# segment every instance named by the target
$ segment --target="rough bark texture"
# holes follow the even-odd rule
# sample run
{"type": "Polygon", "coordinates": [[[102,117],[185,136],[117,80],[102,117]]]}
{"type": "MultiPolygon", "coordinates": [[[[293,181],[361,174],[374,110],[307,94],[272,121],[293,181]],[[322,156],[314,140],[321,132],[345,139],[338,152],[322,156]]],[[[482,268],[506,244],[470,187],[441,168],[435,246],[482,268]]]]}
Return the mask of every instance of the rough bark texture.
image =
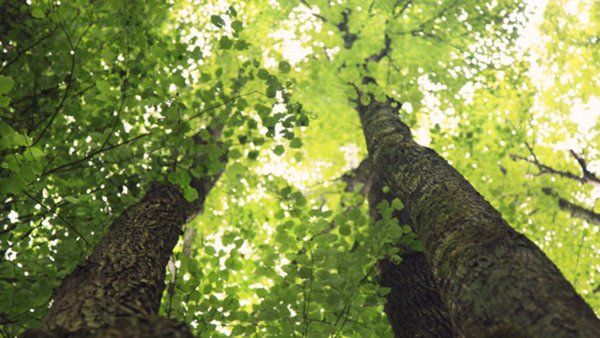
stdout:
{"type": "Polygon", "coordinates": [[[440,298],[431,271],[428,266],[425,256],[422,252],[406,252],[401,254],[402,262],[398,265],[388,260],[382,260],[378,262],[378,269],[381,280],[381,286],[391,288],[384,309],[396,337],[453,337],[452,330],[447,311],[440,298]]]}
{"type": "Polygon", "coordinates": [[[535,244],[509,226],[495,209],[474,189],[468,181],[432,149],[418,145],[411,137],[410,129],[400,120],[397,110],[391,107],[391,101],[377,103],[372,96],[369,104],[362,105],[360,91],[356,106],[361,119],[369,153],[373,161],[376,172],[391,190],[404,204],[412,219],[417,235],[423,243],[425,255],[434,275],[442,300],[448,308],[455,334],[459,336],[478,337],[508,333],[515,337],[516,333],[538,337],[600,337],[600,322],[592,310],[565,279],[557,268],[535,244]]]}
{"type": "MultiPolygon", "coordinates": [[[[112,224],[109,231],[86,260],[71,273],[54,292],[52,305],[41,323],[40,331],[62,335],[70,331],[72,335],[112,331],[120,332],[123,327],[134,326],[146,317],[152,317],[158,313],[165,280],[165,267],[181,232],[182,225],[186,222],[190,205],[175,186],[157,184],[152,186],[141,201],[127,208],[112,224]]],[[[191,336],[188,327],[182,326],[181,334],[191,336]]],[[[171,328],[179,328],[174,323],[171,328]]]]}
{"type": "Polygon", "coordinates": [[[178,187],[172,185],[152,184],[141,201],[127,208],[111,225],[109,231],[86,260],[64,279],[59,287],[54,290],[52,305],[43,320],[39,329],[29,330],[24,336],[31,337],[43,336],[48,337],[62,336],[131,337],[192,337],[191,333],[186,324],[179,324],[157,315],[165,283],[165,268],[181,233],[182,226],[202,210],[206,196],[222,172],[216,175],[193,180],[191,185],[198,191],[199,198],[191,203],[184,198],[178,187]]]}
{"type": "MultiPolygon", "coordinates": [[[[453,333],[447,309],[441,301],[433,275],[423,252],[418,252],[399,244],[402,261],[399,265],[387,259],[378,261],[377,266],[382,286],[391,288],[390,293],[386,296],[387,300],[384,309],[396,337],[452,337],[453,333]]],[[[392,193],[383,194],[381,181],[378,177],[374,177],[368,198],[372,218],[376,220],[380,218],[376,208],[380,201],[387,200],[390,204],[395,197],[392,193]]],[[[395,211],[393,216],[398,219],[400,225],[413,225],[406,209],[395,211]]]]}

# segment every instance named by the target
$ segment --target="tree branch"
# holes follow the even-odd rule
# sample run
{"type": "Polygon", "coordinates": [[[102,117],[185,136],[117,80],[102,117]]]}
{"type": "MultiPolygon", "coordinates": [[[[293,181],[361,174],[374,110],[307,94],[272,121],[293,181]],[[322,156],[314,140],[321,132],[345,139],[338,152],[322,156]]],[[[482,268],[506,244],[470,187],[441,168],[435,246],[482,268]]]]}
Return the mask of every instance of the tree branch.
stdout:
{"type": "Polygon", "coordinates": [[[147,134],[142,134],[118,144],[97,150],[78,160],[65,164],[59,166],[45,172],[40,175],[45,176],[59,171],[60,170],[80,163],[90,159],[96,155],[102,152],[114,149],[121,146],[132,142],[143,137],[150,135],[149,133],[145,133],[147,134]]]}
{"type": "Polygon", "coordinates": [[[533,164],[538,167],[539,173],[536,175],[551,174],[558,175],[561,177],[566,178],[585,184],[587,183],[596,186],[600,187],[600,179],[592,173],[588,171],[584,160],[571,149],[571,154],[575,157],[581,167],[583,172],[583,176],[579,176],[570,172],[558,170],[541,163],[537,158],[532,149],[527,145],[532,155],[533,159],[528,158],[513,154],[509,154],[509,157],[514,160],[521,160],[533,164]]]}
{"type": "Polygon", "coordinates": [[[51,212],[59,218],[64,222],[65,222],[66,226],[78,236],[81,238],[88,248],[92,248],[92,246],[88,240],[67,220],[61,215],[57,212],[56,212],[39,200],[27,192],[25,191],[24,193],[35,202],[39,204],[48,211],[51,212]]]}
{"type": "Polygon", "coordinates": [[[570,213],[572,217],[582,219],[588,222],[593,224],[600,225],[600,214],[579,205],[573,203],[561,197],[555,192],[550,188],[546,187],[541,189],[544,193],[544,194],[558,198],[558,204],[561,210],[565,211],[570,213]]]}

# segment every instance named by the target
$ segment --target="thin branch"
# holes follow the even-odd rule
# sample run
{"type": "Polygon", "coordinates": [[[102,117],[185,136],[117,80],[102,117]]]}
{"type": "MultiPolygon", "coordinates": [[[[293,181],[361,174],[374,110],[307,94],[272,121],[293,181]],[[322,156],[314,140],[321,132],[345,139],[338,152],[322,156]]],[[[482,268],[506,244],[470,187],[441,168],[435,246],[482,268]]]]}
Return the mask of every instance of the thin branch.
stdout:
{"type": "MultiPolygon", "coordinates": [[[[526,143],[526,145],[532,154],[533,159],[528,158],[513,154],[509,154],[509,157],[514,160],[521,160],[533,164],[538,167],[539,173],[536,175],[551,174],[558,175],[561,177],[566,178],[585,184],[587,183],[596,186],[600,186],[600,180],[596,176],[589,172],[585,166],[585,162],[584,160],[582,168],[584,172],[583,176],[579,176],[570,172],[558,170],[543,164],[539,161],[533,152],[533,151],[526,143]]],[[[579,156],[574,155],[579,163],[579,156]]],[[[579,165],[582,165],[581,161],[579,165]]]]}
{"type": "Polygon", "coordinates": [[[128,27],[124,30],[126,31],[126,39],[127,51],[125,59],[125,73],[123,76],[123,81],[121,87],[121,101],[111,130],[108,134],[105,140],[101,145],[101,149],[105,147],[108,143],[115,131],[119,123],[121,115],[123,111],[127,97],[127,93],[126,92],[128,83],[129,73],[129,65],[130,43],[130,39],[128,27]]]}
{"type": "Polygon", "coordinates": [[[250,92],[233,97],[224,102],[223,103],[212,106],[203,110],[189,119],[190,120],[197,118],[201,116],[205,113],[212,110],[216,109],[220,107],[225,106],[238,99],[242,97],[247,96],[254,94],[259,94],[264,95],[264,94],[258,91],[255,90],[250,92]]]}
{"type": "MultiPolygon", "coordinates": [[[[318,14],[312,12],[312,10],[311,10],[311,14],[317,18],[323,21],[324,22],[328,22],[328,20],[324,17],[318,14]]],[[[310,11],[311,7],[311,6],[306,0],[300,0],[300,2],[306,6],[310,11]]]]}
{"type": "Polygon", "coordinates": [[[575,159],[576,159],[582,169],[583,175],[583,176],[588,182],[594,185],[600,185],[600,179],[595,175],[588,170],[586,162],[584,158],[576,153],[575,152],[574,150],[570,150],[570,152],[575,159]]]}
{"type": "Polygon", "coordinates": [[[419,30],[423,30],[426,26],[430,25],[435,19],[440,18],[450,9],[456,6],[459,0],[455,0],[454,2],[447,6],[443,8],[438,13],[427,20],[423,22],[419,25],[419,30]]]}
{"type": "Polygon", "coordinates": [[[118,144],[97,150],[78,160],[65,164],[59,166],[45,172],[41,174],[41,177],[54,173],[60,170],[80,163],[90,159],[96,155],[103,152],[114,149],[137,140],[143,137],[150,135],[149,133],[145,133],[147,134],[142,134],[118,144]]]}
{"type": "MultiPolygon", "coordinates": [[[[394,17],[396,19],[401,15],[402,15],[407,8],[412,4],[412,2],[411,0],[407,0],[404,4],[403,6],[398,13],[395,14],[394,17]]],[[[395,6],[393,7],[397,7],[398,5],[398,1],[395,6]]]]}
{"type": "Polygon", "coordinates": [[[547,195],[559,198],[558,199],[558,204],[560,209],[571,214],[572,217],[582,219],[588,222],[593,224],[600,225],[600,213],[597,213],[589,209],[573,203],[561,197],[555,192],[550,188],[542,188],[542,191],[547,195]]]}
{"type": "Polygon", "coordinates": [[[59,15],[59,25],[65,34],[67,40],[71,49],[71,67],[65,79],[67,85],[63,96],[59,104],[56,108],[50,119],[40,133],[33,143],[32,146],[36,144],[41,140],[43,136],[52,124],[59,112],[63,106],[68,96],[70,90],[74,81],[73,77],[76,61],[75,55],[76,55],[77,48],[82,39],[87,33],[93,24],[91,21],[77,41],[76,45],[73,45],[69,36],[65,29],[59,15]]]}
{"type": "Polygon", "coordinates": [[[25,48],[18,53],[13,60],[10,61],[6,63],[2,69],[0,69],[0,74],[2,74],[8,67],[14,63],[24,54],[34,48],[43,41],[50,37],[54,34],[57,29],[56,25],[48,34],[42,37],[31,45],[25,48]]]}
{"type": "Polygon", "coordinates": [[[82,234],[67,220],[61,215],[56,212],[50,207],[46,205],[30,194],[28,192],[24,191],[25,196],[26,195],[30,198],[35,202],[39,204],[43,207],[48,211],[52,213],[59,218],[66,224],[68,228],[81,238],[88,248],[92,248],[92,246],[82,234]]]}

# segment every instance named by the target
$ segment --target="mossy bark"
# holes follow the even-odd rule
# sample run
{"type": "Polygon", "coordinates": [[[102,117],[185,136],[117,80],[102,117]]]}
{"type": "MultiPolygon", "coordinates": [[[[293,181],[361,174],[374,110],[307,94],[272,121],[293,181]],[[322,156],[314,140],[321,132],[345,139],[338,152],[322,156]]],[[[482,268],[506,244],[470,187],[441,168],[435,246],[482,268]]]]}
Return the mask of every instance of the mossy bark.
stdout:
{"type": "Polygon", "coordinates": [[[403,203],[412,219],[415,231],[423,244],[426,257],[435,278],[441,298],[448,308],[455,336],[482,337],[507,328],[537,337],[600,337],[600,322],[592,310],[576,292],[557,268],[535,244],[509,226],[500,215],[471,185],[465,178],[432,149],[418,145],[412,138],[410,130],[400,119],[397,109],[392,108],[392,101],[377,102],[371,97],[366,105],[360,104],[362,93],[358,92],[357,104],[369,152],[376,172],[382,180],[403,203]]]}

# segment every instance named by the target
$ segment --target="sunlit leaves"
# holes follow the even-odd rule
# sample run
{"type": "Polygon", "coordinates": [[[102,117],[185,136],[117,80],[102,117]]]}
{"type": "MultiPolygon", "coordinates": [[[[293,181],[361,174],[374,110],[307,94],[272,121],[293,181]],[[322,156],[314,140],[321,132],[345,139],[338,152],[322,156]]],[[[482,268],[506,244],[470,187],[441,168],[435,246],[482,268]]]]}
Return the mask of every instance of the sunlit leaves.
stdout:
{"type": "MultiPolygon", "coordinates": [[[[391,334],[381,306],[389,289],[377,287],[374,261],[385,256],[400,261],[392,243],[399,242],[419,251],[421,245],[407,224],[399,224],[392,214],[403,207],[398,199],[379,207],[383,219],[372,223],[362,197],[344,195],[332,182],[365,153],[359,121],[353,108],[358,95],[349,82],[372,94],[376,101],[392,98],[412,108],[412,116],[401,110],[408,123],[424,127],[434,146],[490,200],[511,223],[521,226],[541,242],[564,228],[540,229],[548,224],[573,224],[561,242],[565,248],[581,248],[589,257],[567,273],[575,280],[588,282],[593,252],[582,238],[593,232],[547,206],[554,200],[537,202],[539,187],[520,178],[538,175],[535,170],[506,158],[508,150],[527,154],[523,142],[535,143],[539,129],[528,128],[533,121],[556,128],[556,135],[545,138],[556,141],[575,128],[564,121],[529,119],[533,101],[523,85],[530,85],[517,76],[531,67],[525,63],[502,64],[501,60],[510,50],[514,2],[500,0],[494,7],[475,2],[387,1],[356,5],[347,16],[348,33],[357,35],[349,50],[341,27],[345,5],[325,6],[309,11],[302,4],[282,2],[277,9],[262,3],[226,4],[179,2],[102,2],[76,1],[49,8],[39,5],[7,7],[3,16],[15,29],[3,32],[3,65],[9,64],[0,77],[0,190],[5,206],[0,215],[5,221],[14,208],[21,218],[10,232],[0,228],[0,252],[13,253],[23,268],[2,270],[2,275],[16,283],[0,283],[1,308],[11,310],[7,320],[33,327],[45,310],[51,287],[87,254],[64,220],[68,220],[83,233],[95,240],[126,205],[138,201],[149,181],[162,180],[178,185],[188,201],[199,195],[190,185],[193,179],[220,172],[224,165],[219,160],[226,156],[229,162],[219,185],[212,191],[203,217],[191,226],[202,232],[193,240],[191,257],[182,256],[179,247],[174,259],[181,262],[171,294],[165,294],[162,313],[193,324],[195,334],[209,336],[231,329],[231,335],[382,336],[391,334]],[[466,96],[456,94],[470,81],[490,90],[465,109],[466,96]],[[302,61],[292,60],[285,44],[291,40],[312,50],[302,61]],[[387,34],[391,38],[389,51],[377,63],[364,61],[383,51],[387,34]],[[276,27],[290,27],[295,38],[272,35],[276,27]],[[365,74],[376,79],[377,85],[360,86],[365,74]],[[222,127],[220,138],[213,138],[208,129],[222,127]],[[457,121],[453,131],[443,123],[450,119],[457,121]],[[506,67],[503,80],[494,67],[506,67]],[[531,218],[541,224],[526,225],[531,218]]],[[[594,66],[594,32],[564,29],[552,34],[545,58],[556,60],[566,79],[558,88],[589,97],[595,88],[588,85],[596,72],[581,69],[594,66]],[[567,61],[561,43],[574,45],[579,61],[567,61]]],[[[581,196],[583,188],[548,180],[541,182],[562,188],[566,195],[581,196]]],[[[546,16],[562,16],[555,3],[546,16]]],[[[544,149],[539,157],[556,157],[552,149],[544,149]]],[[[562,259],[561,266],[574,267],[576,262],[562,259]]],[[[551,255],[559,252],[558,246],[546,246],[551,255]]],[[[571,159],[563,169],[578,170],[571,159]]],[[[362,95],[361,103],[368,104],[372,96],[362,95]]],[[[554,101],[549,89],[544,101],[554,101]]],[[[19,335],[17,327],[6,336],[19,335]]]]}

